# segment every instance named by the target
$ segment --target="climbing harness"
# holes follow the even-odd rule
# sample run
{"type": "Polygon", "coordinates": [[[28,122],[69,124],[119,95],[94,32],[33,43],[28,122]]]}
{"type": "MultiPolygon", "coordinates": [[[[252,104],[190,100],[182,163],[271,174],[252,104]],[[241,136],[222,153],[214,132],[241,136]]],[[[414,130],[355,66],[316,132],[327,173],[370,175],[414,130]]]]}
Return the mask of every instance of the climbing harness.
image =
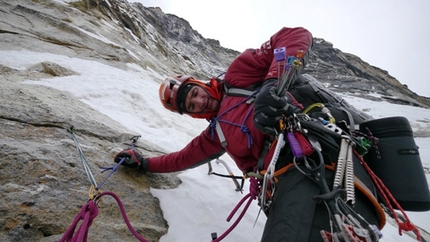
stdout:
{"type": "MultiPolygon", "coordinates": [[[[124,162],[125,158],[122,158],[117,165],[110,167],[99,167],[102,169],[102,173],[106,171],[111,170],[110,174],[97,186],[94,176],[80,146],[78,141],[74,133],[74,127],[70,126],[67,130],[71,135],[81,159],[85,171],[91,184],[88,203],[82,207],[80,213],[75,218],[70,226],[60,240],[60,242],[78,242],[87,241],[89,229],[93,221],[98,214],[98,210],[97,205],[101,202],[101,198],[106,195],[113,197],[116,201],[120,209],[123,218],[127,226],[131,232],[139,241],[148,242],[145,238],[138,234],[131,224],[126,214],[126,212],[121,201],[117,195],[109,191],[101,192],[100,188],[117,169],[124,162]],[[82,221],[78,229],[75,231],[77,225],[82,219],[82,221]]],[[[130,148],[134,148],[134,144],[140,136],[133,136],[130,148]]]]}

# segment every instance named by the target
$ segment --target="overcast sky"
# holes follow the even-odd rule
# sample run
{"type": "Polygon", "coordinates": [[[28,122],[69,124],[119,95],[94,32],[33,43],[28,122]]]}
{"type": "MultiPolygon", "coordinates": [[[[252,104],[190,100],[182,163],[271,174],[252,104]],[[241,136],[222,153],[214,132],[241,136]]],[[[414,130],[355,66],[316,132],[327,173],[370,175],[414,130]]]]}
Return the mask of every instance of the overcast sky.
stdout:
{"type": "Polygon", "coordinates": [[[387,71],[403,84],[407,84],[410,89],[418,94],[430,97],[430,0],[363,0],[357,1],[329,0],[325,1],[311,0],[290,1],[284,0],[223,0],[213,1],[191,0],[128,0],[132,2],[140,1],[144,6],[158,6],[166,13],[174,14],[189,21],[192,27],[205,37],[219,40],[221,45],[241,52],[247,48],[257,48],[273,34],[283,26],[292,27],[302,26],[306,28],[312,32],[314,37],[322,38],[332,43],[334,47],[342,51],[356,55],[370,64],[387,71]]]}

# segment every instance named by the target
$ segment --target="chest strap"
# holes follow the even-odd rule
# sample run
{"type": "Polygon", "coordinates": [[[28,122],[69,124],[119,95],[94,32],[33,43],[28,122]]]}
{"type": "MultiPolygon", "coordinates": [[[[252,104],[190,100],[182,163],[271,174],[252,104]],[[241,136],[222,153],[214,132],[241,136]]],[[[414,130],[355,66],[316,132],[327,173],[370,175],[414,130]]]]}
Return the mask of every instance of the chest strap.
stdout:
{"type": "Polygon", "coordinates": [[[248,97],[248,99],[246,102],[247,104],[251,104],[255,99],[256,94],[256,90],[250,90],[242,88],[232,87],[227,87],[225,84],[224,88],[225,90],[224,95],[227,96],[246,97],[248,97]]]}
{"type": "MultiPolygon", "coordinates": [[[[227,87],[227,85],[224,85],[225,92],[224,95],[227,96],[246,97],[246,104],[252,104],[255,99],[256,94],[258,93],[259,89],[255,90],[250,90],[242,88],[231,87],[227,87]]],[[[211,127],[215,126],[215,129],[217,133],[221,144],[223,148],[227,147],[228,145],[224,134],[220,125],[219,118],[219,116],[212,121],[211,127]]],[[[233,106],[234,108],[238,105],[243,102],[239,102],[238,104],[233,106]]],[[[250,132],[246,130],[248,129],[244,129],[243,132],[250,132]]],[[[245,120],[247,117],[246,115],[245,120]]]]}
{"type": "Polygon", "coordinates": [[[220,124],[220,122],[216,122],[215,127],[216,131],[218,135],[218,137],[223,148],[227,147],[228,144],[225,137],[221,127],[220,124]]]}

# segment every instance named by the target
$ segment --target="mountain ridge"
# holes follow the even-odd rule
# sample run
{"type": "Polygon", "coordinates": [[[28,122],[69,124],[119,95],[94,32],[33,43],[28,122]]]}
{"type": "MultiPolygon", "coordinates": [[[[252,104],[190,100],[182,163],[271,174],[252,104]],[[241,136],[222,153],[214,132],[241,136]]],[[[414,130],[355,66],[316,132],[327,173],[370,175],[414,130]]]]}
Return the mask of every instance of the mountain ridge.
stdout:
{"type": "MultiPolygon", "coordinates": [[[[64,4],[47,1],[41,1],[41,5],[16,4],[10,13],[32,14],[51,26],[67,33],[62,39],[60,35],[53,35],[44,31],[32,31],[17,24],[8,23],[14,28],[5,29],[3,24],[2,32],[20,34],[16,29],[33,34],[38,38],[49,42],[74,48],[86,48],[75,43],[87,41],[89,49],[96,53],[93,57],[99,57],[103,59],[130,62],[156,69],[166,76],[172,73],[185,73],[202,79],[206,79],[224,72],[239,52],[220,46],[219,41],[212,39],[206,39],[200,34],[184,19],[175,15],[163,13],[160,8],[146,7],[139,3],[129,3],[125,0],[115,1],[103,1],[88,0],[68,3],[71,8],[65,8],[64,4]],[[89,19],[94,16],[105,23],[109,21],[116,24],[118,33],[122,40],[101,29],[97,20],[89,19]],[[55,6],[66,13],[56,20],[46,9],[37,9],[41,6],[51,7],[55,6]],[[69,19],[77,11],[87,17],[90,24],[83,24],[75,18],[69,19]],[[110,48],[101,48],[90,44],[97,41],[98,36],[104,37],[97,42],[102,46],[107,44],[102,42],[111,41],[110,48]],[[115,49],[116,53],[109,52],[108,49],[115,49]]],[[[423,97],[413,92],[393,77],[386,71],[371,65],[353,54],[345,53],[333,47],[331,43],[320,38],[315,37],[309,65],[305,70],[335,90],[342,91],[366,92],[375,92],[381,94],[387,101],[430,108],[430,98],[423,97]]]]}

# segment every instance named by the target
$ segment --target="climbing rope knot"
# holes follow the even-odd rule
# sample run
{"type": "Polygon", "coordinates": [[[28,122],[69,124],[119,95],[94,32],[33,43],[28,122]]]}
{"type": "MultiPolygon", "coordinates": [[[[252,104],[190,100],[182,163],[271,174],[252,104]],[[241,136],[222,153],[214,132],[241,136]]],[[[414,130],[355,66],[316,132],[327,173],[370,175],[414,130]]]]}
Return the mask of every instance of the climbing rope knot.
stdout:
{"type": "Polygon", "coordinates": [[[97,218],[98,212],[98,208],[96,204],[93,200],[90,200],[86,205],[82,207],[81,212],[81,217],[85,217],[85,213],[86,214],[89,213],[89,218],[91,222],[96,216],[97,218]],[[83,214],[84,216],[82,216],[83,214]]]}
{"type": "Polygon", "coordinates": [[[402,222],[398,223],[399,229],[399,235],[402,235],[402,231],[414,231],[416,234],[418,239],[420,238],[420,234],[418,229],[409,221],[404,221],[406,222],[402,222]]]}
{"type": "Polygon", "coordinates": [[[249,128],[244,125],[241,125],[240,128],[241,132],[245,133],[247,135],[248,141],[248,148],[250,148],[253,143],[253,139],[250,133],[250,132],[249,128]]]}

